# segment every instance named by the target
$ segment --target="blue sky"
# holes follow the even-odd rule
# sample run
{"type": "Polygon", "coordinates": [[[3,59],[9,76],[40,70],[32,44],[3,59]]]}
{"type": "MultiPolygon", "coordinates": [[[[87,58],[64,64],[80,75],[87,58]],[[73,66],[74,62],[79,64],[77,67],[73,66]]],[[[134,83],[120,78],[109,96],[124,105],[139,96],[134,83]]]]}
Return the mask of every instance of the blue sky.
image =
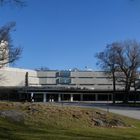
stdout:
{"type": "Polygon", "coordinates": [[[25,68],[32,69],[42,67],[47,67],[51,69],[68,69],[75,68],[84,69],[86,65],[88,68],[92,68],[93,70],[97,70],[95,54],[100,51],[103,51],[106,45],[115,41],[120,41],[128,39],[135,39],[140,42],[140,0],[27,0],[27,6],[23,8],[17,8],[12,6],[8,6],[0,7],[0,27],[10,21],[16,21],[16,31],[12,33],[13,42],[16,46],[20,45],[23,49],[23,52],[20,60],[16,63],[15,67],[25,68]]]}

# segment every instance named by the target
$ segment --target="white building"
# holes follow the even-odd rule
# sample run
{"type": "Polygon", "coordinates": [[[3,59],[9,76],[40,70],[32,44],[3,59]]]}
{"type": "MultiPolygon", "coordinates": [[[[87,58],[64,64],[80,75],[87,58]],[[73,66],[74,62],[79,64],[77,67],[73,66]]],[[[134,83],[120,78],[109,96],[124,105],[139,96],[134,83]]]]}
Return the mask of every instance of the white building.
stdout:
{"type": "MultiPolygon", "coordinates": [[[[1,69],[0,68],[0,73],[1,77],[0,84],[1,89],[5,89],[6,90],[8,88],[13,90],[18,94],[18,98],[23,99],[27,98],[29,99],[32,95],[36,102],[37,101],[45,101],[43,102],[55,100],[56,101],[77,101],[90,100],[94,101],[101,100],[112,100],[113,92],[113,83],[111,79],[104,72],[100,71],[57,71],[53,70],[43,71],[39,71],[23,69],[15,68],[5,67],[1,69]]],[[[124,87],[123,83],[117,83],[116,86],[118,93],[123,91],[124,87]]],[[[121,96],[120,94],[117,95],[121,96]]]]}

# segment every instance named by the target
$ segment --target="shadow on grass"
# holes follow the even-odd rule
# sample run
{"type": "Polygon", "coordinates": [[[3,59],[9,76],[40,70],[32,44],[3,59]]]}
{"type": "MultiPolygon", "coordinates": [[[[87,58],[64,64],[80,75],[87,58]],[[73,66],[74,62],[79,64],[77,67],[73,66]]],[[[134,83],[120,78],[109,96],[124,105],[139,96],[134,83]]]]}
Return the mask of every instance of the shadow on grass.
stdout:
{"type": "Polygon", "coordinates": [[[11,122],[8,121],[8,120],[1,118],[0,119],[0,140],[122,140],[126,139],[129,140],[139,140],[140,138],[140,132],[139,134],[140,127],[136,128],[125,128],[127,129],[119,128],[103,128],[99,127],[93,128],[67,128],[57,127],[57,128],[49,126],[43,125],[34,124],[28,125],[11,122]]]}

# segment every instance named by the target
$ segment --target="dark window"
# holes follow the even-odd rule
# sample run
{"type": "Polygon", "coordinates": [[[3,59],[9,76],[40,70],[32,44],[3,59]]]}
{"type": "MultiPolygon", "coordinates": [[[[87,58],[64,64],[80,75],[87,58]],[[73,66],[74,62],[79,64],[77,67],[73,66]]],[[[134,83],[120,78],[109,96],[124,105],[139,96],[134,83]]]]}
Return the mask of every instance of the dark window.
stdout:
{"type": "Polygon", "coordinates": [[[60,77],[70,77],[70,71],[60,71],[59,74],[60,77]]]}
{"type": "Polygon", "coordinates": [[[71,83],[71,79],[69,78],[59,78],[59,84],[70,84],[71,83]]]}

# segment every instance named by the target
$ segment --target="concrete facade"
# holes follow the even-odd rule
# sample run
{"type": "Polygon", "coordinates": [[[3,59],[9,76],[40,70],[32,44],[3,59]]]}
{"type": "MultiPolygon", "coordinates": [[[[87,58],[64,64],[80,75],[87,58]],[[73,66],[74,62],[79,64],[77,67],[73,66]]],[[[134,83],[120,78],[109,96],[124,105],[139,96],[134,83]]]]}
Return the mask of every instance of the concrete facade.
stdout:
{"type": "MultiPolygon", "coordinates": [[[[19,87],[25,86],[25,76],[28,71],[28,85],[31,86],[54,86],[71,87],[75,87],[92,89],[103,90],[108,90],[113,88],[112,84],[112,80],[106,75],[105,76],[104,72],[98,71],[39,71],[22,69],[14,68],[10,68],[6,67],[2,69],[0,69],[1,80],[0,81],[0,86],[21,86],[19,87]]],[[[119,83],[115,86],[118,87],[116,88],[121,90],[124,89],[124,85],[119,83]]]]}
{"type": "MultiPolygon", "coordinates": [[[[44,102],[48,101],[52,101],[56,100],[57,101],[64,101],[62,100],[71,101],[78,100],[82,101],[87,100],[95,100],[95,101],[104,99],[107,100],[112,100],[112,94],[111,92],[113,89],[112,81],[111,80],[104,72],[100,71],[49,71],[39,71],[23,69],[6,67],[1,69],[0,70],[1,79],[0,82],[0,87],[26,87],[31,88],[33,89],[27,92],[29,93],[31,98],[32,98],[32,96],[37,99],[37,98],[44,102]],[[60,90],[64,88],[65,89],[74,89],[71,94],[71,90],[67,91],[68,92],[62,91],[60,90]],[[52,91],[53,89],[57,88],[59,89],[53,92],[52,91]],[[48,87],[52,89],[52,90],[48,92],[48,87]],[[38,90],[34,90],[34,89],[38,87],[38,90]],[[87,93],[83,93],[83,91],[85,92],[87,93]],[[41,90],[44,89],[46,90],[41,90]],[[79,91],[76,90],[78,89],[79,91]]],[[[117,90],[124,90],[124,85],[119,83],[117,83],[116,88],[117,86],[117,90]]]]}

